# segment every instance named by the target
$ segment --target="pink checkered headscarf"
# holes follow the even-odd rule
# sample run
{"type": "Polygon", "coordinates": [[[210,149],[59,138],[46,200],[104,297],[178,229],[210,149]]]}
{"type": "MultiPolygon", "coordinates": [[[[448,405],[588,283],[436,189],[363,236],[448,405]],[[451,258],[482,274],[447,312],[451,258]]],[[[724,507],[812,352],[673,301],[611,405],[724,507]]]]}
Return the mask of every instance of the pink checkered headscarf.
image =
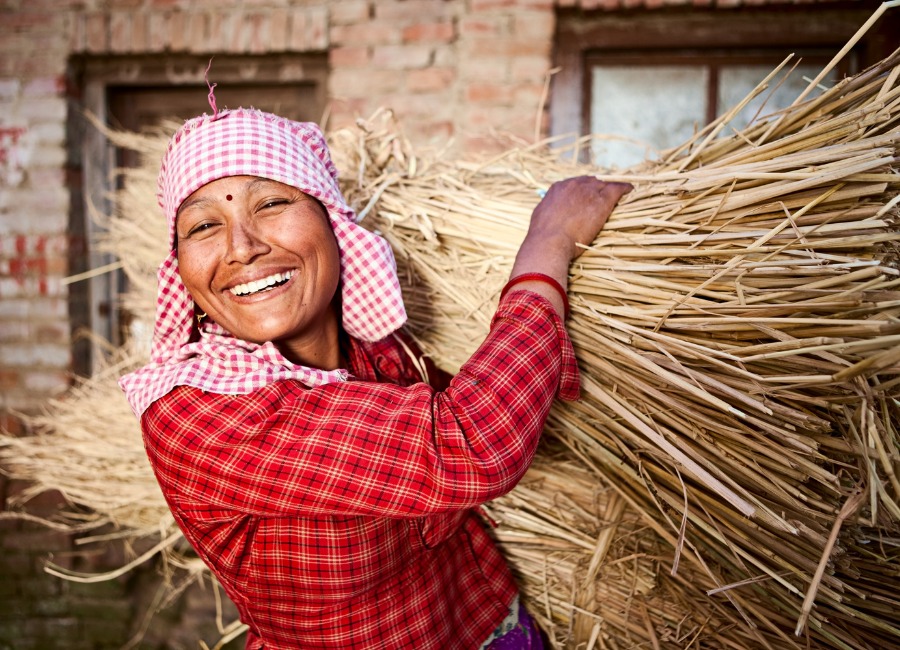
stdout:
{"type": "Polygon", "coordinates": [[[254,109],[237,109],[194,118],[185,123],[172,138],[161,165],[158,181],[158,199],[167,219],[170,253],[159,267],[157,307],[149,365],[120,379],[120,384],[138,418],[150,404],[181,384],[220,394],[245,394],[281,379],[294,379],[312,387],[346,379],[348,373],[342,369],[328,371],[297,365],[284,358],[272,342],[256,344],[237,339],[216,323],[208,322],[201,328],[199,341],[190,342],[194,317],[194,302],[181,281],[175,249],[175,219],[181,203],[197,189],[220,178],[243,175],[262,177],[292,186],[319,200],[327,211],[340,251],[343,329],[351,336],[366,341],[377,341],[404,325],[406,318],[394,258],[388,242],[357,224],[354,211],[345,203],[337,183],[337,172],[320,129],[314,123],[300,123],[254,109]]]}

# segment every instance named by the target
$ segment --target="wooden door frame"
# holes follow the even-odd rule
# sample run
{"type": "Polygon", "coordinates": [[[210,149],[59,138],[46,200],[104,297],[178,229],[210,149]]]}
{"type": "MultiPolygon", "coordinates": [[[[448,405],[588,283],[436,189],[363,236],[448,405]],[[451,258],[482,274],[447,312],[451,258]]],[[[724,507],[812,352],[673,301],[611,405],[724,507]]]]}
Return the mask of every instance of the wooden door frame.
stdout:
{"type": "MultiPolygon", "coordinates": [[[[91,215],[107,215],[111,213],[110,195],[115,181],[116,150],[103,133],[90,120],[110,124],[109,98],[110,88],[161,86],[195,87],[206,96],[206,69],[210,62],[210,55],[179,55],[82,56],[71,59],[67,73],[70,89],[68,127],[69,174],[72,197],[70,217],[70,235],[76,243],[70,251],[70,274],[98,268],[113,262],[108,254],[99,253],[93,244],[104,229],[91,215]]],[[[329,71],[326,52],[264,55],[216,55],[213,59],[211,77],[217,84],[236,84],[247,83],[281,85],[301,84],[314,86],[315,100],[324,116],[327,106],[327,79],[329,71]]],[[[98,366],[92,342],[79,335],[83,331],[88,331],[117,346],[121,344],[119,314],[115,307],[122,280],[114,273],[106,273],[82,282],[69,285],[69,312],[73,338],[73,371],[80,375],[90,375],[98,366]]],[[[197,113],[209,111],[204,100],[200,100],[197,113]]]]}

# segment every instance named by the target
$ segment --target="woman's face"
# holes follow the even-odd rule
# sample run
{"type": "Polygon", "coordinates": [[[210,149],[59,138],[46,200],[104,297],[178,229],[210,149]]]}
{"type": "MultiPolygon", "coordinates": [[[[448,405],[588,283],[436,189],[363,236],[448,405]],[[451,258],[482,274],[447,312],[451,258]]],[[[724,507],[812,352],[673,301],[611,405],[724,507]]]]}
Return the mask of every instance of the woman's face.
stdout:
{"type": "Polygon", "coordinates": [[[313,346],[320,337],[335,329],[337,318],[332,303],[340,278],[339,250],[325,210],[317,201],[295,188],[275,181],[249,176],[234,176],[214,181],[197,190],[181,204],[176,222],[178,264],[183,283],[201,310],[235,336],[254,343],[277,342],[296,352],[296,346],[313,346]]]}

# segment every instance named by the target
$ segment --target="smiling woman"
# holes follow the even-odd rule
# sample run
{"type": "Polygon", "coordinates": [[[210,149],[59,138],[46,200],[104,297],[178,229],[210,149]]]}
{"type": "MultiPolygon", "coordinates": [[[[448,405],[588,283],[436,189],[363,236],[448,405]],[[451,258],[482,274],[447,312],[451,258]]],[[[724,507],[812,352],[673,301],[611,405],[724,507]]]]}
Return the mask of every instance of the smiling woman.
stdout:
{"type": "Polygon", "coordinates": [[[339,250],[325,210],[320,203],[298,189],[273,180],[246,176],[236,176],[215,180],[193,192],[178,209],[176,223],[178,264],[185,287],[203,313],[238,338],[255,343],[275,342],[284,356],[293,362],[334,371],[339,365],[337,342],[339,304],[334,301],[340,276],[339,250]]]}
{"type": "Polygon", "coordinates": [[[519,601],[517,586],[475,508],[512,489],[528,469],[553,399],[578,396],[578,369],[564,322],[568,265],[599,232],[627,186],[579,176],[553,185],[535,210],[487,339],[453,379],[445,376],[420,355],[402,329],[406,319],[392,252],[383,238],[360,227],[338,189],[336,172],[319,128],[253,110],[240,109],[192,119],[172,138],[159,173],[159,198],[169,226],[170,252],[159,268],[157,312],[150,364],[119,380],[140,423],[149,460],[168,504],[186,538],[219,579],[248,627],[248,648],[312,648],[521,649],[542,647],[540,632],[519,601]]]}

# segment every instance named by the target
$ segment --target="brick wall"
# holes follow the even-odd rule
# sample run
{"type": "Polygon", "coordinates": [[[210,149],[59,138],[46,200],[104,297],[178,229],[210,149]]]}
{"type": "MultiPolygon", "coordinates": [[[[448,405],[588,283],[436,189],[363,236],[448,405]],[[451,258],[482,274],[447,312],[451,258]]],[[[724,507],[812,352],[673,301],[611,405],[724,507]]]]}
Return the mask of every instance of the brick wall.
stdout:
{"type": "Polygon", "coordinates": [[[12,0],[0,9],[0,236],[0,409],[32,409],[66,388],[72,348],[66,275],[86,268],[82,235],[69,225],[72,203],[80,200],[79,151],[67,151],[67,101],[78,96],[80,89],[67,86],[67,68],[71,55],[126,55],[154,53],[255,54],[286,52],[328,52],[331,70],[327,89],[331,102],[329,126],[342,126],[387,104],[401,116],[409,137],[415,141],[453,142],[459,152],[489,147],[485,134],[495,126],[529,139],[544,122],[538,117],[543,83],[548,70],[554,22],[553,3],[549,0],[352,0],[329,2],[262,0],[253,3],[174,0],[12,0]]]}

